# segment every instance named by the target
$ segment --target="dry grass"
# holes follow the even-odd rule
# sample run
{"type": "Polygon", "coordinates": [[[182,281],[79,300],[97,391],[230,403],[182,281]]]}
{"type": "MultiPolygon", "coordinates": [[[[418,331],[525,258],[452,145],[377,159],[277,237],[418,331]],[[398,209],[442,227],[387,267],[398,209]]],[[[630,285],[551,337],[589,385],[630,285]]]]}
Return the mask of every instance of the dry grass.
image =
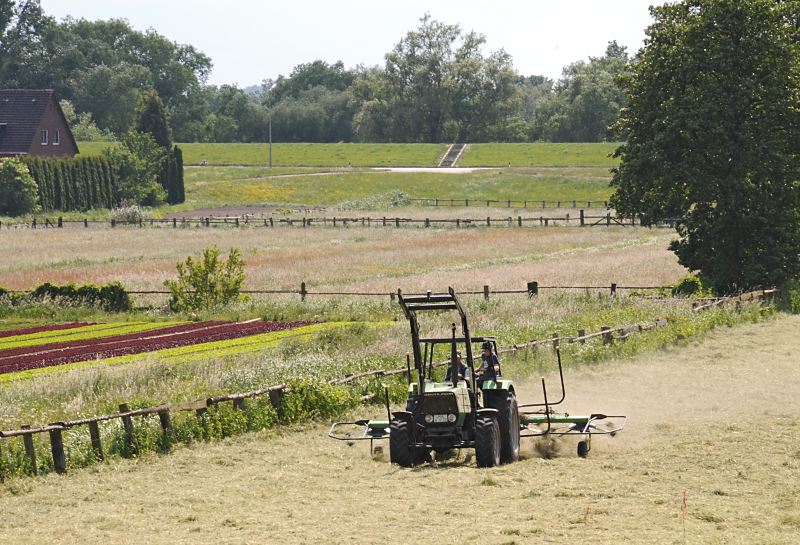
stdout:
{"type": "Polygon", "coordinates": [[[800,408],[800,386],[795,357],[800,348],[800,317],[788,317],[781,320],[717,332],[703,344],[674,349],[597,369],[568,373],[568,409],[622,411],[632,416],[628,429],[613,440],[597,440],[588,460],[574,457],[574,444],[564,444],[561,456],[546,461],[534,455],[529,444],[525,461],[498,469],[479,470],[463,459],[406,471],[370,457],[365,444],[350,446],[323,438],[323,425],[274,437],[254,435],[215,444],[182,449],[170,456],[98,467],[63,478],[55,476],[7,483],[0,491],[0,534],[10,543],[195,543],[412,543],[420,540],[419,532],[437,533],[436,543],[693,543],[797,543],[800,452],[794,415],[800,408]],[[689,499],[685,516],[680,509],[684,491],[689,499]],[[473,521],[465,512],[487,512],[473,521]],[[422,516],[424,526],[411,522],[422,516]]]}
{"type": "Polygon", "coordinates": [[[571,283],[628,283],[661,284],[673,282],[685,272],[665,246],[672,235],[670,231],[623,228],[469,229],[317,228],[308,229],[145,229],[85,230],[79,229],[6,231],[2,238],[3,253],[15,257],[0,264],[0,286],[12,289],[26,289],[43,282],[103,282],[119,280],[130,289],[160,289],[164,280],[175,276],[175,264],[213,244],[225,250],[233,246],[239,247],[247,264],[248,288],[296,288],[303,279],[312,287],[336,287],[352,289],[436,289],[449,285],[478,290],[485,282],[498,287],[524,287],[525,281],[536,280],[542,284],[571,283]]]}

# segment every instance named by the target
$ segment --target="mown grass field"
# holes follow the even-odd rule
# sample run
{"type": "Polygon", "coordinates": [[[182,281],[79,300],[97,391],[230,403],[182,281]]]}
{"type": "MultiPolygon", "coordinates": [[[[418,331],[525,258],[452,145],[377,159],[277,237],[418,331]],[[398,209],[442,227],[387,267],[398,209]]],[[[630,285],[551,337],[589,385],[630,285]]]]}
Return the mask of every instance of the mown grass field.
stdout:
{"type": "MultiPolygon", "coordinates": [[[[568,405],[574,411],[595,410],[626,412],[631,418],[626,430],[613,439],[595,439],[589,459],[576,458],[572,442],[562,444],[555,458],[542,459],[529,443],[524,445],[525,460],[496,469],[478,470],[467,453],[435,465],[406,471],[389,465],[384,457],[371,458],[366,443],[350,446],[325,438],[326,425],[311,425],[281,433],[267,432],[177,451],[169,456],[148,456],[136,461],[116,462],[64,478],[52,475],[35,480],[15,480],[0,488],[0,533],[12,541],[28,543],[214,543],[279,542],[288,544],[318,542],[394,544],[414,542],[419,536],[419,526],[407,522],[424,513],[426,531],[440,532],[439,543],[521,544],[535,542],[560,544],[589,543],[671,544],[676,543],[748,543],[795,544],[800,522],[797,496],[800,491],[800,452],[796,440],[797,424],[790,415],[800,409],[800,389],[793,356],[800,348],[796,330],[800,321],[794,317],[717,332],[704,342],[567,373],[568,405]],[[463,517],[464,510],[491,511],[490,516],[463,517]],[[374,525],[363,522],[367,513],[381,523],[374,525]],[[756,405],[741,402],[756,396],[756,405]]],[[[535,400],[535,380],[520,384],[526,399],[535,400]]]]}
{"type": "MultiPolygon", "coordinates": [[[[366,144],[344,143],[333,144],[283,143],[274,143],[272,147],[272,163],[273,167],[320,166],[332,167],[363,166],[418,166],[431,167],[436,166],[448,147],[443,144],[366,144]]],[[[198,164],[205,160],[209,165],[267,165],[269,158],[268,144],[229,143],[221,144],[183,143],[179,145],[183,151],[185,164],[198,164]]],[[[82,142],[78,144],[82,155],[93,155],[98,153],[109,144],[100,142],[82,142]]]]}
{"type": "Polygon", "coordinates": [[[413,198],[469,199],[474,207],[487,199],[536,200],[582,200],[605,201],[610,195],[608,171],[601,169],[576,170],[568,169],[563,172],[531,169],[478,171],[464,174],[351,171],[339,171],[323,174],[272,176],[267,170],[225,169],[209,167],[190,167],[186,172],[186,203],[169,210],[183,210],[229,206],[264,205],[299,205],[328,207],[349,202],[351,207],[370,208],[370,201],[398,190],[413,198]]]}

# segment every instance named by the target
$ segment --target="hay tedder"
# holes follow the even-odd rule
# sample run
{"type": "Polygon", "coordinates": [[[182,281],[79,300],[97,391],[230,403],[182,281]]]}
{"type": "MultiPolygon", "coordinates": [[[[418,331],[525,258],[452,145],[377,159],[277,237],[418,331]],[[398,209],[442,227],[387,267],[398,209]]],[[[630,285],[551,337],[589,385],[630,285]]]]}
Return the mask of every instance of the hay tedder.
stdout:
{"type": "Polygon", "coordinates": [[[466,314],[452,287],[447,293],[405,296],[398,289],[398,300],[410,324],[413,359],[417,380],[413,382],[413,373],[408,362],[408,399],[405,411],[390,412],[388,394],[386,400],[387,420],[366,420],[333,423],[328,434],[332,438],[345,441],[366,440],[373,441],[389,439],[390,461],[404,467],[411,467],[428,459],[432,451],[439,453],[453,449],[474,448],[478,467],[490,467],[519,460],[520,438],[571,435],[579,435],[578,455],[585,458],[589,453],[592,435],[599,434],[613,435],[624,428],[627,417],[593,414],[581,416],[555,412],[553,408],[563,402],[566,396],[560,354],[557,353],[561,390],[559,400],[549,402],[545,382],[542,378],[543,403],[518,404],[514,383],[503,377],[496,357],[497,347],[494,336],[471,337],[466,314]],[[454,322],[449,337],[421,337],[417,313],[432,311],[458,311],[461,328],[460,335],[454,322]],[[434,379],[435,353],[449,348],[449,378],[441,382],[434,379]],[[474,365],[473,349],[474,344],[487,349],[480,377],[474,365]],[[464,353],[465,373],[459,358],[459,353],[464,353]]]}

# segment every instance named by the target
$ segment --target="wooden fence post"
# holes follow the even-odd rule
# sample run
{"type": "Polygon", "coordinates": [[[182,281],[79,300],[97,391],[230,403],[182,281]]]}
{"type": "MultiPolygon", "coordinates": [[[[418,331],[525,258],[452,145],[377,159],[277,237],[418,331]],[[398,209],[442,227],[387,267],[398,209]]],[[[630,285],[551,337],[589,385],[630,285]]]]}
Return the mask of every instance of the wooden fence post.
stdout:
{"type": "Polygon", "coordinates": [[[398,217],[396,217],[395,220],[395,227],[398,228],[400,227],[400,221],[398,217]]]}
{"type": "Polygon", "coordinates": [[[277,410],[280,410],[282,404],[282,400],[284,393],[283,388],[278,390],[269,390],[269,397],[271,405],[277,410]]]}
{"type": "Polygon", "coordinates": [[[580,226],[583,227],[585,226],[585,213],[583,209],[582,208],[579,212],[580,216],[580,226]]]}
{"type": "Polygon", "coordinates": [[[233,407],[238,410],[242,412],[246,412],[246,403],[244,398],[238,398],[233,400],[233,407]]]}
{"type": "Polygon", "coordinates": [[[63,228],[63,218],[59,216],[57,222],[57,227],[59,228],[63,228]]]}
{"type": "Polygon", "coordinates": [[[488,216],[487,215],[486,222],[487,227],[490,227],[491,225],[491,218],[488,216]]]}
{"type": "Polygon", "coordinates": [[[520,216],[519,215],[517,219],[518,221],[518,226],[521,227],[522,227],[522,217],[520,216]]]}
{"type": "Polygon", "coordinates": [[[557,333],[554,333],[551,335],[553,351],[557,349],[559,345],[559,337],[557,333]]]}
{"type": "Polygon", "coordinates": [[[301,302],[305,302],[307,293],[306,289],[306,285],[305,280],[301,282],[300,290],[301,302]]]}
{"type": "Polygon", "coordinates": [[[465,199],[465,207],[469,207],[469,199],[465,199]]]}
{"type": "Polygon", "coordinates": [[[610,289],[610,293],[611,297],[615,297],[617,294],[617,285],[616,283],[612,283],[610,289]]]}
{"type": "Polygon", "coordinates": [[[531,298],[538,295],[538,282],[536,281],[531,281],[533,282],[528,282],[527,285],[528,297],[531,298]]]}
{"type": "Polygon", "coordinates": [[[272,217],[269,218],[269,223],[270,227],[274,227],[274,221],[272,217]]]}
{"type": "Polygon", "coordinates": [[[613,344],[613,333],[610,327],[604,326],[600,328],[603,333],[602,337],[604,345],[609,345],[613,344]]]}
{"type": "MultiPolygon", "coordinates": [[[[132,454],[138,455],[139,453],[138,445],[136,443],[134,435],[134,427],[132,417],[128,415],[125,415],[121,417],[123,424],[126,446],[131,449],[132,454]]],[[[129,406],[125,403],[119,405],[119,413],[126,413],[130,411],[129,406]]]]}
{"type": "Polygon", "coordinates": [[[425,227],[428,228],[430,227],[430,222],[429,218],[426,218],[425,221],[425,227]]]}
{"type": "Polygon", "coordinates": [[[58,474],[62,474],[66,473],[66,457],[63,444],[62,431],[59,429],[49,431],[51,446],[51,450],[55,469],[58,474]]]}
{"type": "Polygon", "coordinates": [[[585,339],[581,338],[584,337],[586,334],[584,329],[579,329],[577,332],[578,341],[580,344],[584,344],[585,343],[585,339]]]}
{"type": "MultiPolygon", "coordinates": [[[[31,434],[23,435],[23,441],[27,457],[28,457],[31,463],[31,475],[38,475],[38,469],[35,449],[32,436],[31,434]]],[[[30,429],[30,425],[23,425],[20,429],[30,429]]]]}
{"type": "Polygon", "coordinates": [[[606,226],[609,227],[610,227],[611,223],[611,217],[610,213],[607,213],[606,218],[606,226]]]}
{"type": "Polygon", "coordinates": [[[484,299],[488,301],[489,299],[490,290],[489,285],[484,285],[483,288],[484,299]]]}
{"type": "Polygon", "coordinates": [[[104,459],[104,456],[101,439],[98,422],[92,421],[88,423],[90,438],[93,452],[96,459],[100,460],[104,459]]]}

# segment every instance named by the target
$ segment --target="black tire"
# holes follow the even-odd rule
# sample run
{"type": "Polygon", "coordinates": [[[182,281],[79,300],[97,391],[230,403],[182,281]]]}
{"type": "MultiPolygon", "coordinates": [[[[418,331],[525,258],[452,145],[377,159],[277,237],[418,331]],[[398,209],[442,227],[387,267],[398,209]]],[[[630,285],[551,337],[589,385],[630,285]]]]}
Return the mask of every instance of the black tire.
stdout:
{"type": "Polygon", "coordinates": [[[507,395],[501,398],[495,398],[491,406],[499,411],[498,420],[500,431],[501,463],[505,464],[517,461],[519,460],[520,446],[520,429],[518,405],[517,401],[513,392],[508,392],[507,395]]]}
{"type": "Polygon", "coordinates": [[[406,421],[394,419],[390,422],[390,432],[389,436],[390,450],[390,462],[407,468],[414,466],[416,457],[412,451],[411,444],[411,434],[406,421]]]}
{"type": "Polygon", "coordinates": [[[584,458],[588,457],[589,451],[589,446],[587,441],[582,440],[577,443],[577,453],[579,457],[584,458]]]}
{"type": "Polygon", "coordinates": [[[480,467],[493,467],[500,464],[500,431],[498,422],[496,418],[492,416],[479,416],[476,423],[475,438],[475,448],[477,465],[480,467]]]}

